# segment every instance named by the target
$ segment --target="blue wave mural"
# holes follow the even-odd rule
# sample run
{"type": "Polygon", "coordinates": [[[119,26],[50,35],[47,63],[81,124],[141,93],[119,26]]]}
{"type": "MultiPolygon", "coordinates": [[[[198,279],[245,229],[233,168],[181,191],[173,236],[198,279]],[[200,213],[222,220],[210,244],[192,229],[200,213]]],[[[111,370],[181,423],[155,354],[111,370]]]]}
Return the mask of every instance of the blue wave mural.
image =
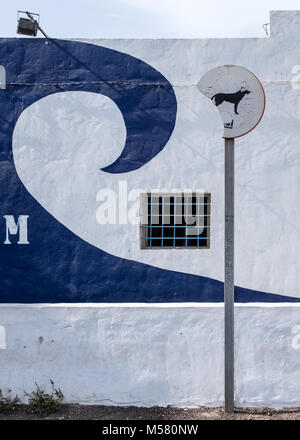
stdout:
{"type": "MultiPolygon", "coordinates": [[[[2,215],[9,214],[17,217],[22,213],[30,216],[29,229],[30,245],[0,245],[0,303],[7,303],[140,302],[223,302],[223,283],[209,278],[160,269],[144,264],[115,257],[83,241],[55,219],[29,194],[16,173],[12,152],[12,136],[15,124],[23,110],[41,98],[54,93],[66,91],[86,91],[102,94],[110,98],[116,103],[123,115],[127,133],[125,146],[119,158],[103,170],[109,173],[121,173],[133,171],[143,166],[162,150],[171,136],[175,124],[177,107],[175,95],[172,86],[162,74],[141,60],[120,52],[90,44],[70,41],[50,40],[48,46],[43,39],[0,39],[0,62],[6,69],[6,89],[0,89],[0,195],[2,215]]],[[[299,302],[299,299],[250,290],[236,287],[236,302],[299,302]]]]}

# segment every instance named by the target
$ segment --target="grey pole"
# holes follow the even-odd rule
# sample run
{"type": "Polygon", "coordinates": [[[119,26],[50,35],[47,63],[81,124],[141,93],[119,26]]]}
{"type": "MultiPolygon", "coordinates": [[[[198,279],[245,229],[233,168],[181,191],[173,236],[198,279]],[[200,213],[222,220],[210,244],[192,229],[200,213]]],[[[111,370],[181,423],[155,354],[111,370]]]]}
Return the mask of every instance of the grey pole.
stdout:
{"type": "Polygon", "coordinates": [[[225,402],[224,409],[226,413],[230,413],[234,411],[234,138],[225,138],[225,263],[224,302],[225,350],[225,402]]]}

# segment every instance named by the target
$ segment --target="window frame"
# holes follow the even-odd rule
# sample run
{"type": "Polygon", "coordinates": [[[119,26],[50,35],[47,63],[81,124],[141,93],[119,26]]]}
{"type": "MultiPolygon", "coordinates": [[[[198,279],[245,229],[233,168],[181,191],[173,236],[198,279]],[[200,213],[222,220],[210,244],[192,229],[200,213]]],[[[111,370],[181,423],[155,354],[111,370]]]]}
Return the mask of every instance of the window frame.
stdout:
{"type": "MultiPolygon", "coordinates": [[[[201,250],[210,249],[211,233],[211,193],[190,192],[186,192],[176,192],[172,193],[162,192],[144,192],[140,194],[140,249],[145,250],[179,250],[177,249],[184,250],[201,250]],[[181,196],[182,198],[185,196],[199,197],[199,196],[207,199],[206,211],[205,215],[206,219],[206,224],[205,229],[207,232],[205,240],[206,240],[206,244],[203,246],[193,246],[189,245],[175,246],[159,246],[153,245],[150,247],[147,243],[148,238],[147,234],[150,228],[145,227],[149,225],[147,220],[149,216],[148,207],[149,201],[149,197],[163,197],[167,198],[173,197],[177,197],[181,196]]],[[[173,228],[176,228],[175,224],[173,228]]],[[[166,240],[169,237],[165,237],[166,240]]]]}

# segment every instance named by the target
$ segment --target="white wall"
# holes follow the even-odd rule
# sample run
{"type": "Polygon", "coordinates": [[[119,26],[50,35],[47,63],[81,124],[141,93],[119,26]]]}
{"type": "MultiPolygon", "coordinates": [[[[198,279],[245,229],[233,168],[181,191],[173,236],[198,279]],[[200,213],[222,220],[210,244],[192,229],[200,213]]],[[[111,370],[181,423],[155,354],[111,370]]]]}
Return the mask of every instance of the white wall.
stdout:
{"type": "MultiPolygon", "coordinates": [[[[33,390],[35,381],[42,386],[48,386],[50,377],[61,388],[67,401],[91,404],[113,404],[147,406],[157,405],[194,406],[202,405],[219,406],[223,401],[223,305],[143,305],[121,306],[87,304],[78,306],[54,305],[2,305],[0,309],[0,324],[6,328],[6,349],[0,351],[1,389],[10,388],[22,397],[24,391],[33,390]]],[[[300,406],[300,305],[236,305],[236,406],[300,406]]]]}

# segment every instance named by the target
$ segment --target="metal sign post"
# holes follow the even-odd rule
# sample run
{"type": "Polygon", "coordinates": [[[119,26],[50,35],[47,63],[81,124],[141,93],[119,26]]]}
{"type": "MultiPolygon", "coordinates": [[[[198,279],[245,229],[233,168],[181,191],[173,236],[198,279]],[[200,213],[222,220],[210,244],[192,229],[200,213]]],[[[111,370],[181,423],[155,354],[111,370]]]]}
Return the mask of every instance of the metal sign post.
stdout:
{"type": "Polygon", "coordinates": [[[225,152],[225,259],[224,282],[224,338],[225,342],[224,349],[225,372],[224,376],[225,382],[224,410],[228,413],[234,412],[234,138],[245,135],[255,128],[262,118],[265,107],[265,95],[261,83],[255,75],[243,67],[231,65],[225,65],[211,70],[202,77],[198,84],[199,90],[213,102],[220,112],[224,126],[225,152]]]}
{"type": "Polygon", "coordinates": [[[224,406],[225,412],[233,412],[234,408],[234,139],[225,138],[225,246],[224,297],[224,312],[225,332],[225,354],[224,358],[225,366],[225,404],[224,406]]]}

